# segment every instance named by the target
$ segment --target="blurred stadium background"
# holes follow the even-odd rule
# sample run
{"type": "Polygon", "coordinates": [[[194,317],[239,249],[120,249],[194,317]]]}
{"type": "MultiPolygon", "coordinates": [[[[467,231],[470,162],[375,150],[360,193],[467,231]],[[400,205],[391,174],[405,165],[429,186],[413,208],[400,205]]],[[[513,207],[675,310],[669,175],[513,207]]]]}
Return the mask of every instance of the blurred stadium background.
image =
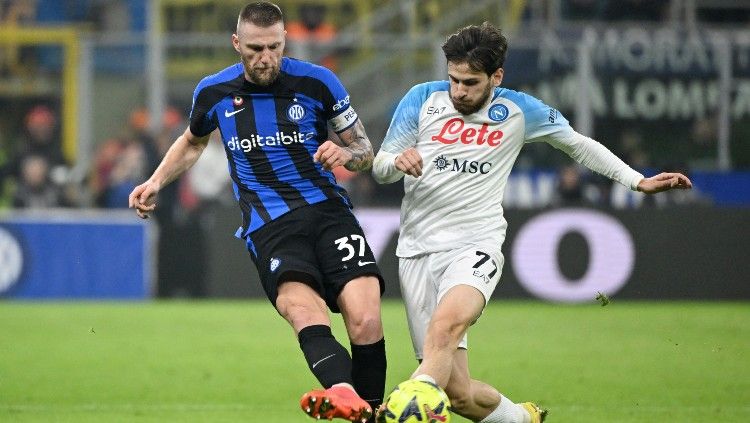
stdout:
{"type": "MultiPolygon", "coordinates": [[[[648,384],[639,413],[619,384],[601,402],[621,409],[619,417],[598,413],[595,403],[576,407],[576,399],[547,397],[561,421],[662,421],[651,413],[676,421],[696,421],[713,416],[750,421],[750,371],[744,361],[750,351],[750,98],[750,1],[742,0],[432,0],[278,0],[288,19],[287,54],[334,68],[349,91],[377,151],[399,98],[415,83],[445,78],[446,69],[440,45],[456,28],[488,20],[504,28],[510,43],[504,86],[529,92],[561,110],[579,132],[591,135],[645,174],[674,169],[690,175],[694,190],[645,197],[590,173],[548,145],[527,145],[519,158],[504,199],[510,234],[505,244],[506,264],[492,312],[508,313],[514,325],[532,317],[540,326],[520,325],[550,336],[565,331],[553,345],[562,354],[542,354],[557,371],[555,386],[565,380],[590,384],[596,375],[575,379],[581,368],[560,369],[600,354],[598,341],[639,355],[675,358],[661,343],[687,346],[678,355],[693,354],[704,374],[679,379],[692,365],[659,367],[658,357],[615,369],[623,374],[644,370],[632,389],[648,384]],[[651,312],[665,323],[648,338],[633,336],[651,312]],[[711,413],[702,415],[698,390],[712,388],[711,413]],[[575,326],[576,319],[597,319],[609,312],[596,328],[575,326]],[[594,298],[601,292],[613,299],[612,305],[600,309],[594,298]],[[697,392],[671,395],[662,406],[663,388],[697,392]]],[[[249,257],[232,233],[241,222],[232,194],[221,144],[213,141],[195,168],[162,192],[155,219],[140,221],[127,208],[127,194],[153,171],[171,142],[185,129],[193,91],[199,79],[237,61],[229,40],[244,0],[0,0],[0,263],[0,420],[77,421],[183,420],[222,421],[298,421],[297,411],[259,418],[240,382],[234,381],[223,404],[220,382],[194,396],[158,395],[181,370],[227,354],[249,357],[252,346],[230,341],[238,349],[221,348],[225,323],[237,338],[251,335],[260,322],[284,332],[283,323],[266,303],[249,257]],[[159,338],[165,346],[194,338],[214,348],[190,360],[190,348],[163,351],[147,365],[165,374],[162,385],[102,398],[95,387],[62,396],[55,388],[71,362],[93,360],[106,381],[100,388],[119,392],[112,368],[133,362],[124,357],[100,361],[118,351],[75,341],[76,336],[94,336],[100,325],[134,324],[120,333],[131,341],[133,361],[159,338]],[[193,323],[194,313],[205,313],[208,325],[193,323]],[[188,317],[201,336],[182,327],[188,317]]],[[[368,174],[352,174],[340,169],[337,175],[351,193],[359,217],[387,278],[387,322],[396,342],[389,344],[389,384],[404,378],[413,366],[400,309],[395,256],[401,184],[378,186],[368,174]]],[[[535,348],[548,349],[530,337],[513,341],[533,349],[514,352],[508,362],[533,367],[535,348]]],[[[290,335],[275,341],[289,348],[290,367],[305,370],[290,335]]],[[[498,341],[482,346],[488,359],[509,353],[498,341]]],[[[289,388],[292,398],[314,382],[309,375],[298,375],[302,382],[289,388]]],[[[546,385],[522,382],[518,392],[536,396],[546,385]]],[[[606,374],[616,361],[599,357],[591,367],[606,374]]],[[[97,376],[74,371],[73,378],[83,384],[97,376]]],[[[204,384],[206,377],[195,375],[184,383],[204,384]]],[[[272,392],[282,404],[290,392],[272,392]]],[[[496,374],[500,386],[516,383],[496,374]]],[[[478,373],[496,371],[490,362],[478,373]]],[[[253,386],[255,375],[240,378],[253,386]]]]}

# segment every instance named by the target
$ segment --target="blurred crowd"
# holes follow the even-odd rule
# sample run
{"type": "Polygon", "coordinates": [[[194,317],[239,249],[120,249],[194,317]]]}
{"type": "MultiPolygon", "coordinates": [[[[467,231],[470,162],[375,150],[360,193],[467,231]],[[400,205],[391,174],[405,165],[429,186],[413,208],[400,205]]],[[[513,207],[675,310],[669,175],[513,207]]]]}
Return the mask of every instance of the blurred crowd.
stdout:
{"type": "MultiPolygon", "coordinates": [[[[22,122],[18,131],[6,127],[0,139],[5,144],[0,151],[0,207],[34,209],[60,207],[122,208],[127,206],[127,197],[132,188],[151,174],[176,136],[187,126],[185,107],[169,107],[162,118],[160,133],[154,133],[146,109],[133,109],[121,128],[110,132],[106,139],[96,140],[91,161],[83,166],[83,172],[71,172],[76,163],[68,162],[62,151],[59,103],[51,100],[30,105],[20,114],[22,122]]],[[[62,8],[56,0],[0,0],[0,20],[4,26],[20,26],[30,23],[73,22],[83,24],[96,31],[138,30],[144,23],[142,6],[148,3],[119,0],[67,0],[62,8]]],[[[334,47],[338,32],[337,24],[354,16],[355,3],[348,1],[319,1],[309,0],[286,6],[289,53],[317,61],[334,70],[338,70],[340,58],[348,52],[334,47]]],[[[656,158],[651,147],[647,149],[642,130],[616,128],[601,138],[602,142],[633,167],[651,172],[663,169],[674,169],[689,173],[688,157],[691,165],[703,156],[713,161],[717,130],[715,115],[694,120],[688,140],[681,140],[682,155],[656,158]]],[[[570,164],[570,160],[547,146],[530,144],[517,160],[519,169],[559,169],[556,179],[558,188],[546,204],[588,204],[596,206],[625,206],[613,199],[612,184],[570,164]]],[[[658,0],[561,0],[553,2],[529,0],[508,3],[519,7],[518,19],[526,19],[536,11],[549,13],[550,5],[555,5],[560,18],[566,20],[633,21],[664,21],[682,1],[658,0]]],[[[199,209],[203,203],[233,202],[228,178],[210,169],[224,168],[224,156],[219,142],[212,142],[205,156],[193,170],[163,193],[158,211],[160,220],[179,220],[186,210],[199,209]]],[[[398,185],[378,186],[368,174],[354,174],[342,168],[336,170],[336,176],[349,190],[356,204],[367,206],[391,206],[397,204],[402,191],[398,185]]],[[[703,8],[695,6],[699,18],[711,22],[748,22],[750,7],[703,8]]],[[[446,0],[418,0],[416,4],[419,22],[426,27],[441,16],[444,10],[456,5],[446,0]]],[[[201,20],[189,14],[181,20],[166,2],[167,25],[195,22],[199,27],[201,20]]],[[[207,2],[181,9],[201,14],[217,13],[218,3],[207,2]]],[[[666,196],[656,196],[658,205],[700,202],[700,198],[673,198],[666,196]]],[[[34,63],[33,59],[21,60],[0,61],[0,72],[10,69],[2,63],[34,63]]],[[[28,54],[22,49],[3,49],[0,59],[10,54],[28,54]]],[[[379,147],[378,134],[372,134],[375,150],[379,147]]],[[[234,18],[226,18],[228,26],[234,18]]],[[[235,7],[227,7],[234,13],[235,7]]]]}
{"type": "MultiPolygon", "coordinates": [[[[128,207],[128,194],[153,173],[171,144],[188,126],[186,114],[175,107],[169,106],[161,120],[161,132],[154,134],[147,110],[143,107],[132,110],[122,128],[96,145],[92,159],[84,178],[75,178],[72,171],[74,163],[67,162],[62,150],[59,115],[51,105],[38,104],[31,107],[25,115],[22,128],[0,155],[0,205],[5,208],[32,209],[93,207],[115,209],[128,207]]],[[[546,145],[531,143],[523,149],[516,166],[521,171],[558,169],[555,177],[556,189],[552,196],[537,205],[556,205],[560,206],[585,205],[602,207],[669,206],[705,203],[698,190],[680,191],[651,197],[653,204],[618,202],[613,193],[618,187],[606,178],[600,177],[577,165],[569,158],[546,145]]],[[[191,214],[204,208],[232,204],[234,200],[226,167],[226,157],[220,140],[212,139],[202,157],[192,169],[161,192],[155,218],[161,222],[179,222],[192,219],[191,214]]],[[[342,167],[335,170],[336,178],[350,193],[355,204],[362,206],[398,206],[401,195],[400,184],[381,186],[375,183],[368,173],[352,173],[342,167]]],[[[677,160],[655,164],[644,151],[642,135],[633,129],[622,132],[620,141],[612,148],[617,155],[636,169],[651,173],[663,170],[679,171],[689,175],[690,171],[685,163],[677,160]]],[[[700,143],[714,134],[708,122],[697,121],[693,129],[694,143],[700,143]]],[[[520,205],[511,198],[511,207],[520,205]]]]}
{"type": "MultiPolygon", "coordinates": [[[[1,180],[0,203],[6,207],[29,209],[69,207],[125,208],[128,204],[128,195],[135,186],[143,182],[154,170],[173,141],[187,126],[184,114],[173,107],[167,108],[162,123],[163,130],[155,136],[150,129],[149,115],[144,108],[133,110],[123,127],[110,138],[102,140],[96,146],[90,168],[83,180],[74,177],[72,171],[75,164],[66,160],[63,154],[60,131],[60,119],[53,107],[45,104],[39,104],[30,108],[23,119],[22,129],[3,150],[0,158],[1,180]]],[[[220,201],[223,189],[228,186],[228,178],[217,179],[214,172],[206,172],[204,162],[216,161],[216,147],[220,152],[219,160],[224,159],[219,143],[212,143],[202,163],[171,189],[165,190],[160,196],[160,210],[164,213],[174,213],[173,206],[191,209],[197,206],[200,200],[220,201]]]]}
{"type": "Polygon", "coordinates": [[[22,131],[15,139],[15,151],[6,148],[0,161],[3,192],[3,203],[16,208],[47,208],[73,205],[65,184],[68,167],[61,150],[57,116],[47,106],[39,105],[32,108],[25,116],[22,131]]]}

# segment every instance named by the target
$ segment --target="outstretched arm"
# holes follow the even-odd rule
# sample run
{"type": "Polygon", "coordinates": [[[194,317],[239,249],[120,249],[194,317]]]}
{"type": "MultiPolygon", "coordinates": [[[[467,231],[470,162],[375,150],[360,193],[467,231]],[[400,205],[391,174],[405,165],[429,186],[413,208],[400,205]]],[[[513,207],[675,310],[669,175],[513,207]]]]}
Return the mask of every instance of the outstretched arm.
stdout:
{"type": "Polygon", "coordinates": [[[550,137],[547,141],[557,148],[565,152],[578,162],[592,170],[635,190],[650,194],[656,193],[673,189],[692,189],[692,184],[686,176],[679,173],[663,173],[649,178],[645,177],[631,168],[599,142],[571,130],[561,135],[550,137]]]}
{"type": "Polygon", "coordinates": [[[210,136],[197,137],[187,128],[183,134],[179,136],[169,149],[153,174],[146,182],[134,188],[129,197],[129,208],[136,208],[136,214],[143,219],[147,219],[156,206],[156,197],[160,189],[174,180],[196,162],[205,148],[210,136]]]}
{"type": "Polygon", "coordinates": [[[369,169],[372,165],[374,155],[371,143],[359,118],[351,127],[338,134],[339,138],[343,146],[329,140],[320,145],[313,158],[317,162],[321,163],[326,170],[331,170],[336,167],[342,166],[351,171],[360,171],[369,169]]]}
{"type": "Polygon", "coordinates": [[[579,163],[598,173],[622,184],[632,190],[637,190],[640,181],[645,180],[644,176],[630,167],[602,144],[570,129],[556,134],[546,139],[550,144],[566,153],[579,163]]]}

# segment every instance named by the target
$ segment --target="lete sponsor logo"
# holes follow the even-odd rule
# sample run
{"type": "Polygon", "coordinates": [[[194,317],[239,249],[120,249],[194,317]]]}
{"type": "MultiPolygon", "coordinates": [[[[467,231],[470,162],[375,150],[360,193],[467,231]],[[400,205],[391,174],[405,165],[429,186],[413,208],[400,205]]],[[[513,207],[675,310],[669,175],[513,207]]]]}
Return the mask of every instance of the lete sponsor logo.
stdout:
{"type": "Polygon", "coordinates": [[[460,118],[454,118],[447,121],[441,129],[439,134],[432,137],[432,141],[437,141],[446,144],[453,144],[459,142],[467,145],[469,144],[486,145],[490,147],[498,147],[502,142],[503,132],[499,130],[488,131],[489,125],[484,122],[478,129],[476,126],[467,124],[460,118]]]}

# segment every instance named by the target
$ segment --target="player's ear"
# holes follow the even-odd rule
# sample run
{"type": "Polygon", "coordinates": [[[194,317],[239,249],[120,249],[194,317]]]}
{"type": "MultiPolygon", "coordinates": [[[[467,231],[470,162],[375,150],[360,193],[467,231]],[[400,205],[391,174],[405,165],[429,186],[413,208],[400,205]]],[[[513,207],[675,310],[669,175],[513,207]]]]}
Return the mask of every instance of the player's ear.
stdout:
{"type": "Polygon", "coordinates": [[[490,77],[493,86],[500,86],[502,82],[504,71],[502,67],[496,70],[490,77]]]}
{"type": "Polygon", "coordinates": [[[237,34],[232,34],[232,44],[234,48],[237,52],[241,54],[239,42],[239,38],[238,38],[237,34]]]}

